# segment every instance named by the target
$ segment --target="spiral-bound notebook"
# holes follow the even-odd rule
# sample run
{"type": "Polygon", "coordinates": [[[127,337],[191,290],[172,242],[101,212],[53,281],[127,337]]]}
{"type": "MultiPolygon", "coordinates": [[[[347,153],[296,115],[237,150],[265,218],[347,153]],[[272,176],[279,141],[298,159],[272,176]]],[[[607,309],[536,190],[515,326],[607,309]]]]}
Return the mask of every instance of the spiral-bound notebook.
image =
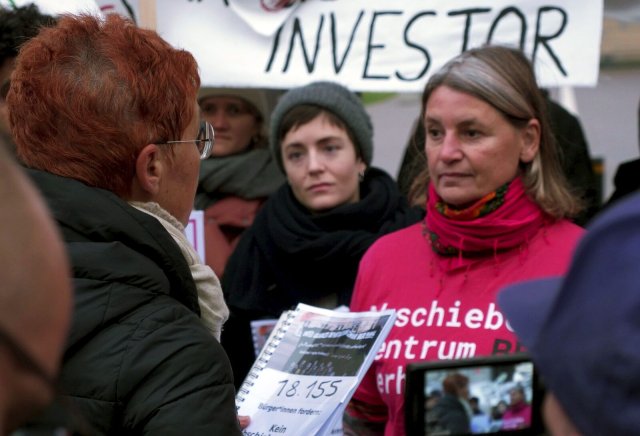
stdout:
{"type": "Polygon", "coordinates": [[[258,320],[255,320],[250,323],[255,355],[257,359],[260,352],[268,340],[274,328],[278,321],[278,319],[262,319],[258,320]]]}
{"type": "Polygon", "coordinates": [[[367,370],[394,323],[395,310],[375,312],[340,312],[299,304],[295,310],[283,313],[239,390],[236,398],[238,414],[251,417],[251,423],[244,434],[302,434],[309,435],[340,434],[340,429],[332,425],[338,413],[344,409],[367,370]]]}

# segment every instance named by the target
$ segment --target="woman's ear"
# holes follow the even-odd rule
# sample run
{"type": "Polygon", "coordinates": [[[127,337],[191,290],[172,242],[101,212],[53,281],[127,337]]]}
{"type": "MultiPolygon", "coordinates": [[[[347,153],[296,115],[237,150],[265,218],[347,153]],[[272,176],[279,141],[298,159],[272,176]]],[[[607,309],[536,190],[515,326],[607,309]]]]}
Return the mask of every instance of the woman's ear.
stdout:
{"type": "Polygon", "coordinates": [[[364,174],[367,168],[367,166],[362,159],[363,158],[358,158],[357,163],[357,169],[359,174],[364,174]]]}
{"type": "MultiPolygon", "coordinates": [[[[154,144],[149,144],[142,148],[136,159],[135,166],[135,184],[142,195],[144,192],[148,196],[154,197],[159,192],[162,174],[164,167],[164,162],[160,148],[154,144]]],[[[134,185],[134,195],[136,190],[134,185]]]]}
{"type": "Polygon", "coordinates": [[[541,135],[540,122],[533,117],[521,131],[522,146],[520,154],[520,161],[524,163],[528,163],[532,161],[538,153],[540,145],[541,135]]]}

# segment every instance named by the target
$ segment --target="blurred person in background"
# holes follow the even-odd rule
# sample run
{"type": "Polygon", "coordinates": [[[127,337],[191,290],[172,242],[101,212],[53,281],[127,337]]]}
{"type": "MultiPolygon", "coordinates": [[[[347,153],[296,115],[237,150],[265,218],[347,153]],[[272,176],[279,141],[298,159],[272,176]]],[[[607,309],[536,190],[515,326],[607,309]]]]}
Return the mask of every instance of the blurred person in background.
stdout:
{"type": "Polygon", "coordinates": [[[190,53],[173,48],[152,31],[141,29],[116,14],[103,18],[86,15],[61,17],[55,27],[47,28],[20,49],[7,98],[11,125],[18,155],[45,198],[62,232],[73,270],[75,309],[60,376],[60,392],[98,434],[228,435],[241,434],[235,411],[232,370],[218,339],[228,313],[217,278],[211,269],[201,263],[182,232],[192,209],[197,184],[200,160],[209,157],[215,136],[212,127],[199,119],[196,97],[200,81],[195,60],[190,53]]]}
{"type": "Polygon", "coordinates": [[[557,149],[559,153],[559,161],[572,193],[583,202],[583,208],[576,216],[572,217],[572,221],[583,227],[597,214],[602,206],[602,200],[599,196],[601,189],[598,185],[598,181],[594,168],[587,140],[580,119],[550,97],[548,90],[542,89],[547,104],[550,126],[557,144],[557,149]]]}
{"type": "MultiPolygon", "coordinates": [[[[626,161],[620,164],[616,170],[614,178],[614,191],[607,202],[606,207],[608,207],[624,197],[639,190],[640,188],[640,177],[637,176],[640,172],[640,158],[637,159],[626,161]]],[[[640,146],[640,100],[639,100],[637,116],[638,145],[640,146]]]]}
{"type": "Polygon", "coordinates": [[[502,417],[502,430],[512,430],[516,429],[529,428],[531,424],[531,406],[527,401],[525,391],[522,386],[516,386],[509,390],[509,394],[510,402],[502,417]]]}
{"type": "Polygon", "coordinates": [[[459,373],[453,373],[446,376],[442,383],[442,389],[444,394],[427,415],[427,434],[445,434],[460,435],[469,434],[471,430],[471,419],[473,412],[469,403],[469,378],[459,373]]]}
{"type": "Polygon", "coordinates": [[[508,406],[507,402],[503,400],[500,400],[496,405],[492,407],[491,416],[492,420],[495,421],[499,421],[501,427],[502,418],[508,406]]]}
{"type": "Polygon", "coordinates": [[[480,406],[480,402],[479,398],[474,396],[469,399],[469,404],[472,410],[472,415],[470,425],[472,433],[485,433],[490,431],[491,427],[491,421],[489,416],[480,406]]]}
{"type": "Polygon", "coordinates": [[[15,146],[9,126],[9,118],[6,98],[10,85],[10,78],[20,46],[38,33],[41,27],[55,24],[55,18],[41,13],[35,4],[28,4],[24,6],[8,8],[0,6],[0,137],[11,151],[15,154],[15,146]]]}
{"type": "Polygon", "coordinates": [[[195,200],[195,209],[204,211],[205,262],[222,278],[227,261],[244,231],[253,223],[256,213],[268,196],[277,190],[284,182],[284,178],[268,148],[266,124],[269,118],[269,107],[265,90],[242,88],[237,89],[202,87],[197,95],[202,118],[214,127],[216,134],[216,145],[212,152],[212,156],[201,163],[198,189],[195,200]]]}

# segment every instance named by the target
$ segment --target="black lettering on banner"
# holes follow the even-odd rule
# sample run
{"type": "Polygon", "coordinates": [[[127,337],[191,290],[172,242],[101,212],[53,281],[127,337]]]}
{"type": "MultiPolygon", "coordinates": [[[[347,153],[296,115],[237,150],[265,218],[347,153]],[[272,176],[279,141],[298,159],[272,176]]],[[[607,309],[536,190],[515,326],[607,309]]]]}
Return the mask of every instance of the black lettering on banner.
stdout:
{"type": "Polygon", "coordinates": [[[273,39],[271,54],[270,55],[265,72],[270,72],[275,56],[276,53],[279,45],[281,33],[284,26],[284,24],[278,28],[278,29],[273,39]]]}
{"type": "Polygon", "coordinates": [[[372,17],[369,32],[367,47],[366,59],[362,79],[380,79],[385,80],[390,77],[387,75],[369,75],[368,70],[369,65],[371,57],[371,53],[373,49],[378,49],[386,47],[384,44],[372,44],[374,32],[375,23],[378,16],[389,15],[402,15],[402,11],[375,11],[372,17]]]}
{"type": "Polygon", "coordinates": [[[311,61],[309,60],[304,40],[303,33],[299,18],[294,19],[292,32],[289,45],[289,49],[285,63],[282,72],[286,72],[289,66],[294,46],[296,34],[298,35],[302,52],[308,73],[312,73],[314,70],[320,45],[320,38],[324,22],[324,15],[321,15],[316,37],[313,58],[311,61]]]}
{"type": "Polygon", "coordinates": [[[409,40],[409,36],[408,35],[411,28],[416,21],[424,16],[435,16],[437,12],[433,11],[425,11],[415,15],[415,16],[410,19],[405,28],[404,33],[404,41],[407,46],[415,49],[423,53],[425,60],[425,64],[423,68],[414,78],[410,78],[403,75],[399,72],[397,70],[395,74],[398,79],[404,81],[413,81],[421,79],[425,75],[429,68],[431,63],[431,58],[429,52],[426,48],[415,43],[409,40]]]}
{"type": "Polygon", "coordinates": [[[566,27],[568,19],[566,11],[558,7],[549,6],[545,6],[538,9],[537,17],[536,30],[532,55],[532,63],[535,63],[538,46],[543,45],[551,57],[562,74],[566,77],[567,73],[560,60],[550,46],[548,41],[556,38],[563,32],[566,27]],[[542,18],[544,14],[553,11],[560,13],[562,19],[562,23],[559,29],[554,33],[550,35],[541,35],[540,32],[542,18]]]}
{"type": "Polygon", "coordinates": [[[472,14],[481,13],[486,13],[492,10],[489,8],[472,8],[470,9],[466,9],[448,12],[448,16],[466,15],[465,26],[463,37],[463,42],[461,52],[466,51],[468,46],[469,33],[471,26],[471,18],[472,14]]]}
{"type": "Polygon", "coordinates": [[[521,25],[521,29],[519,45],[520,50],[524,51],[525,45],[525,41],[527,29],[527,24],[525,15],[521,11],[515,7],[508,7],[503,9],[493,22],[490,28],[487,40],[487,43],[491,43],[495,31],[499,23],[506,15],[510,14],[514,14],[520,19],[521,25]]]}
{"type": "Polygon", "coordinates": [[[330,16],[331,18],[331,27],[332,49],[334,70],[336,74],[340,72],[342,68],[350,50],[356,33],[365,11],[361,10],[351,32],[347,46],[343,54],[342,58],[338,61],[337,53],[338,41],[337,43],[336,19],[335,14],[332,12],[330,16]]]}

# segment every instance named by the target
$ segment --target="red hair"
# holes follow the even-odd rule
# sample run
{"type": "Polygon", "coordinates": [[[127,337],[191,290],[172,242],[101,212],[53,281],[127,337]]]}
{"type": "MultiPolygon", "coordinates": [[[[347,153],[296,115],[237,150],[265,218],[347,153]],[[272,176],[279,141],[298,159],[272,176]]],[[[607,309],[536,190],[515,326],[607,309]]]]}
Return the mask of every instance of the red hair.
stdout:
{"type": "Polygon", "coordinates": [[[63,16],[55,27],[45,29],[23,46],[17,59],[7,100],[18,156],[27,166],[81,181],[89,185],[109,190],[122,197],[129,196],[135,170],[135,161],[141,148],[150,143],[180,139],[194,115],[196,94],[200,84],[196,61],[190,53],[172,47],[154,32],[138,28],[131,22],[115,14],[109,14],[105,19],[87,15],[63,16]]]}
{"type": "Polygon", "coordinates": [[[451,373],[445,377],[442,383],[444,392],[448,394],[457,396],[460,390],[468,386],[469,382],[469,378],[461,374],[457,373],[451,373]]]}

